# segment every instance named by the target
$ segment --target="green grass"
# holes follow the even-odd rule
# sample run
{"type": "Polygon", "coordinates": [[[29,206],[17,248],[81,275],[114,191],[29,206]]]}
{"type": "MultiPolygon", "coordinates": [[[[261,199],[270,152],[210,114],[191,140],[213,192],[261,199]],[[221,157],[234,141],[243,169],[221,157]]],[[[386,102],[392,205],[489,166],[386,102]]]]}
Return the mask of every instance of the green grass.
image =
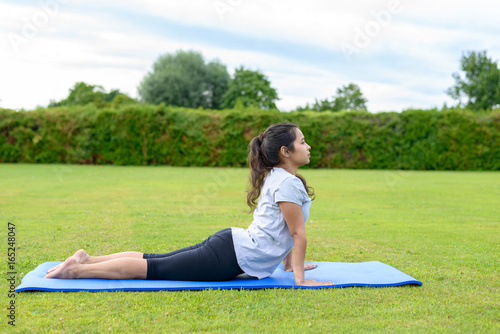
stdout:
{"type": "MultiPolygon", "coordinates": [[[[115,332],[254,332],[258,333],[305,332],[331,333],[344,332],[372,332],[471,333],[500,331],[499,311],[500,177],[499,172],[418,172],[351,170],[308,170],[301,171],[317,193],[307,225],[308,244],[307,261],[355,262],[377,260],[391,265],[424,282],[423,287],[355,288],[313,290],[270,290],[155,292],[61,293],[28,292],[16,294],[16,330],[22,332],[115,332]]],[[[18,285],[22,276],[43,262],[64,259],[80,247],[95,255],[130,250],[157,252],[172,250],[198,242],[217,230],[232,226],[247,227],[251,220],[245,202],[245,190],[248,170],[242,169],[0,164],[0,221],[3,225],[3,248],[7,248],[7,222],[16,223],[18,285]]],[[[0,332],[11,330],[6,318],[8,302],[6,280],[2,278],[0,332]]]]}

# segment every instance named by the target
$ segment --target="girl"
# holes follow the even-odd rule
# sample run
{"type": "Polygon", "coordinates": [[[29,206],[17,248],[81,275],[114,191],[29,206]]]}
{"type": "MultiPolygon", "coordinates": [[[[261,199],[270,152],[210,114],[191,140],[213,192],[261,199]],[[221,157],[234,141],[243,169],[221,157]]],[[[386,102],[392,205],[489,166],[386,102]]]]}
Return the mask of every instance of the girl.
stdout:
{"type": "Polygon", "coordinates": [[[308,163],[310,158],[310,148],[297,125],[289,123],[280,123],[269,126],[263,133],[251,140],[248,160],[251,171],[247,202],[255,218],[248,229],[236,228],[227,228],[214,234],[200,244],[164,254],[152,254],[136,252],[125,252],[102,256],[90,256],[83,250],[79,250],[63,263],[49,270],[45,278],[83,278],[217,281],[229,280],[243,273],[261,279],[270,276],[282,261],[285,270],[293,272],[296,285],[309,286],[333,285],[329,282],[319,282],[304,279],[304,271],[314,269],[316,265],[304,264],[307,242],[305,228],[311,202],[310,197],[314,198],[314,190],[307,186],[305,179],[296,173],[299,167],[308,163]]]}

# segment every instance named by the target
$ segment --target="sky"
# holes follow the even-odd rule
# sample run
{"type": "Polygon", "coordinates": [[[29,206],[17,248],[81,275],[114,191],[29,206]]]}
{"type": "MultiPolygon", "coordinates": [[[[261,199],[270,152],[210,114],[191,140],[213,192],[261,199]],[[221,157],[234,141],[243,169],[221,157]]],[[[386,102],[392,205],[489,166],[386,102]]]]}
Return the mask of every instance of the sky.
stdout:
{"type": "Polygon", "coordinates": [[[200,52],[207,62],[217,59],[226,66],[230,76],[239,66],[264,72],[278,93],[277,107],[283,111],[289,111],[318,99],[331,99],[341,87],[350,83],[357,84],[368,101],[367,105],[369,112],[400,111],[411,108],[431,108],[457,104],[445,92],[455,83],[452,74],[460,71],[460,57],[468,50],[479,51],[486,50],[489,57],[496,61],[500,60],[500,2],[481,0],[472,1],[362,0],[312,0],[308,1],[286,0],[193,0],[189,1],[131,0],[86,1],[76,0],[0,0],[0,107],[30,110],[67,97],[70,88],[79,81],[102,86],[107,90],[117,89],[137,99],[137,87],[160,55],[190,50],[200,52]]]}

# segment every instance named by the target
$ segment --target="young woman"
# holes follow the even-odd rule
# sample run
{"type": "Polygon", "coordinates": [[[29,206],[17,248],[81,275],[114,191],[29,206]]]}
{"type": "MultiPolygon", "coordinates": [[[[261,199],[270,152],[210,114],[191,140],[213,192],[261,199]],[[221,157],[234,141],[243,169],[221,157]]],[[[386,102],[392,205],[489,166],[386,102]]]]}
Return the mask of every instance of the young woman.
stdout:
{"type": "Polygon", "coordinates": [[[45,278],[80,278],[135,279],[209,281],[223,281],[232,279],[243,272],[260,279],[270,276],[282,261],[285,270],[293,272],[296,285],[311,286],[331,285],[332,283],[304,279],[304,271],[314,269],[316,265],[304,264],[307,242],[305,228],[314,191],[297,172],[299,167],[309,163],[310,148],[297,125],[289,123],[279,123],[270,126],[262,133],[251,140],[248,160],[251,171],[247,202],[253,212],[254,219],[248,229],[236,228],[227,228],[214,234],[200,244],[164,254],[151,254],[136,252],[125,252],[102,256],[90,256],[83,250],[79,250],[63,263],[49,270],[45,278]]]}

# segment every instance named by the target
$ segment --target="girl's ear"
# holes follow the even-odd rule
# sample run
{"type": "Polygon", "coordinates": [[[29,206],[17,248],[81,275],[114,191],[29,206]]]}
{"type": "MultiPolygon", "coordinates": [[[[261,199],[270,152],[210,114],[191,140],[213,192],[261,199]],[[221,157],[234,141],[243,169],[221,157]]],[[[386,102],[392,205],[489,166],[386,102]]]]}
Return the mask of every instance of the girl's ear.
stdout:
{"type": "Polygon", "coordinates": [[[280,149],[280,153],[285,157],[289,157],[288,148],[286,146],[282,146],[280,149]]]}

